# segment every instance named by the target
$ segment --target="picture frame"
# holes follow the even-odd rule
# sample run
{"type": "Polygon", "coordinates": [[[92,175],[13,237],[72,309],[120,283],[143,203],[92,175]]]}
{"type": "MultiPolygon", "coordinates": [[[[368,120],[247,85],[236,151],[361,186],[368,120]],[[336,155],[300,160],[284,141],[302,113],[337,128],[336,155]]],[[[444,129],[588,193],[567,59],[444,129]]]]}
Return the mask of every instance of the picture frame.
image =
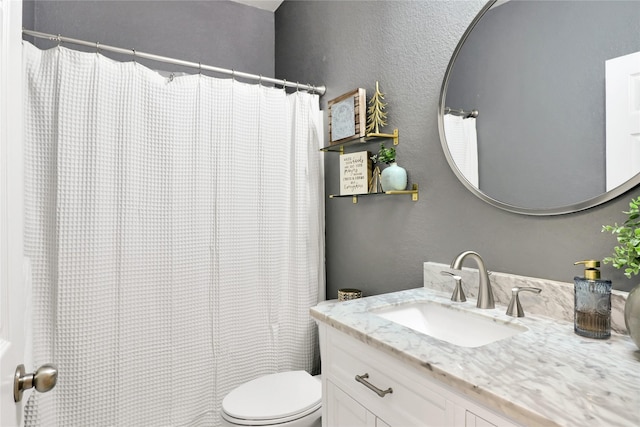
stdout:
{"type": "Polygon", "coordinates": [[[363,88],[358,88],[329,101],[328,100],[329,135],[330,145],[336,145],[353,138],[364,137],[366,134],[366,109],[367,105],[366,98],[366,90],[363,88]]]}
{"type": "Polygon", "coordinates": [[[340,196],[350,195],[369,194],[369,186],[372,176],[372,165],[371,154],[368,150],[340,155],[340,196]]]}

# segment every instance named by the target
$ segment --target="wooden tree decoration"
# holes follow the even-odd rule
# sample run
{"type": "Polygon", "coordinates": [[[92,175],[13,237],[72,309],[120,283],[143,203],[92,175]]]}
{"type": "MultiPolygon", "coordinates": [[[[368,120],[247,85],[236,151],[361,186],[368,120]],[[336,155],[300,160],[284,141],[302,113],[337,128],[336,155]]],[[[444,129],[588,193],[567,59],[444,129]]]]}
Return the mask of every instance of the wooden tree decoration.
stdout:
{"type": "Polygon", "coordinates": [[[378,193],[383,192],[380,177],[381,173],[380,169],[378,165],[378,155],[374,153],[370,158],[375,166],[374,170],[372,171],[372,175],[369,184],[369,193],[378,193]]]}
{"type": "Polygon", "coordinates": [[[379,128],[384,126],[387,124],[386,120],[387,114],[384,110],[387,104],[383,102],[384,98],[384,94],[379,89],[379,84],[376,80],[376,90],[369,102],[366,133],[369,134],[379,134],[379,128]]]}

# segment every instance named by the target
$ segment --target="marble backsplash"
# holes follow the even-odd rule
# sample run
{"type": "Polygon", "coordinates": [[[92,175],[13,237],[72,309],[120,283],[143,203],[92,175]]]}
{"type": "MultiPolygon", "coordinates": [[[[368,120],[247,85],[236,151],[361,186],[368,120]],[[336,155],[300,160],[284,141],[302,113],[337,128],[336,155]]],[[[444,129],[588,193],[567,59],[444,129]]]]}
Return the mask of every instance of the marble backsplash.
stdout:
{"type": "MultiPolygon", "coordinates": [[[[534,287],[542,289],[542,293],[521,292],[519,298],[524,311],[525,315],[532,314],[548,317],[557,320],[573,323],[574,315],[574,283],[569,283],[521,276],[491,271],[490,279],[496,305],[507,307],[511,299],[512,287],[534,287]]],[[[469,303],[474,305],[478,292],[478,269],[464,267],[460,270],[451,269],[449,265],[430,262],[424,262],[424,288],[453,293],[455,282],[451,276],[441,274],[442,271],[448,271],[462,277],[463,289],[469,303]]],[[[614,333],[627,334],[624,319],[624,307],[628,293],[614,290],[611,297],[611,328],[614,333]]]]}

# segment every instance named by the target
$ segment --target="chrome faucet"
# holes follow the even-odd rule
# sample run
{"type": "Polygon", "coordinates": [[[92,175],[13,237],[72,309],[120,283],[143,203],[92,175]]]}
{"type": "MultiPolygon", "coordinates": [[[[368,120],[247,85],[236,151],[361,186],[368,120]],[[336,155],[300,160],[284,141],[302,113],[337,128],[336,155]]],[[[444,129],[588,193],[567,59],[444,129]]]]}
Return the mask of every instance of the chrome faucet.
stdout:
{"type": "Polygon", "coordinates": [[[477,307],[483,309],[491,309],[495,308],[495,304],[488,272],[486,268],[483,260],[479,254],[473,251],[465,251],[456,256],[452,262],[449,268],[460,270],[462,269],[462,264],[465,258],[469,257],[475,260],[478,266],[479,278],[479,289],[477,303],[477,307]]]}
{"type": "Polygon", "coordinates": [[[456,283],[455,288],[451,297],[451,301],[458,302],[466,302],[466,297],[463,290],[462,285],[462,278],[455,274],[448,271],[441,271],[441,275],[446,275],[450,276],[454,279],[456,283]]]}
{"type": "Polygon", "coordinates": [[[519,293],[522,291],[527,291],[531,292],[540,293],[543,289],[532,287],[513,287],[512,290],[512,298],[507,309],[506,314],[513,317],[526,317],[523,310],[519,298],[519,293]]]}

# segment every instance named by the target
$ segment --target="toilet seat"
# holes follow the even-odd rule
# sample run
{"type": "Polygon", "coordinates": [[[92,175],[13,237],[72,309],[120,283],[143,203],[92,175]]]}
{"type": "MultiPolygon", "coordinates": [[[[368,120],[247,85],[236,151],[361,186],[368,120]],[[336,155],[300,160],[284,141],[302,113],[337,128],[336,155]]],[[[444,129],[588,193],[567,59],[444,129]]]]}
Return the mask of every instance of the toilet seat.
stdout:
{"type": "Polygon", "coordinates": [[[308,416],[312,414],[317,411],[321,411],[321,403],[318,406],[303,413],[298,414],[283,418],[279,418],[264,420],[250,420],[238,418],[233,417],[229,415],[222,411],[222,417],[227,421],[232,424],[240,426],[262,426],[266,427],[270,426],[279,425],[290,422],[295,421],[308,416]]]}
{"type": "Polygon", "coordinates": [[[250,426],[263,426],[284,423],[305,417],[319,410],[322,403],[321,383],[305,371],[290,371],[264,376],[250,381],[240,386],[228,394],[223,400],[221,413],[223,418],[234,424],[250,426]]]}

